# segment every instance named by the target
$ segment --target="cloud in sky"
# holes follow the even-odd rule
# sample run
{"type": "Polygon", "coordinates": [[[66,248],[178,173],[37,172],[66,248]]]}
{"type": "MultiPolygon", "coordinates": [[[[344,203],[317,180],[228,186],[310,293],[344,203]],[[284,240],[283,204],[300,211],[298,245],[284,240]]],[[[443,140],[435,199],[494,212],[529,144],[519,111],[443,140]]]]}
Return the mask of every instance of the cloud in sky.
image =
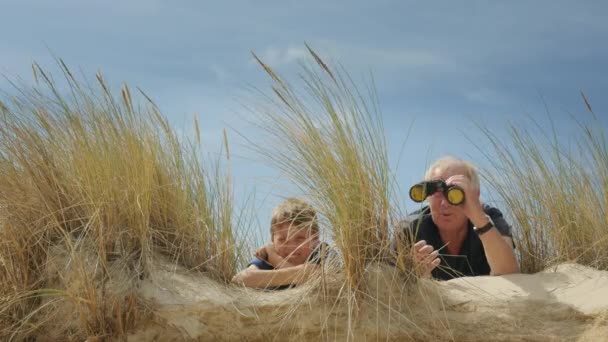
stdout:
{"type": "MultiPolygon", "coordinates": [[[[278,67],[300,61],[309,56],[308,52],[304,46],[290,45],[284,48],[271,46],[266,48],[262,53],[260,57],[263,62],[274,67],[278,67]]],[[[252,63],[257,64],[252,58],[252,63]]]]}
{"type": "MultiPolygon", "coordinates": [[[[53,64],[49,50],[91,78],[99,68],[114,86],[125,80],[133,87],[139,86],[152,96],[176,126],[185,125],[196,112],[212,146],[221,146],[221,131],[227,125],[257,136],[258,131],[247,131],[240,106],[235,100],[249,84],[266,90],[268,83],[265,74],[252,62],[251,51],[255,51],[267,63],[290,77],[297,72],[299,63],[307,58],[305,41],[327,59],[343,65],[357,83],[372,71],[377,89],[391,150],[398,151],[409,126],[415,119],[414,130],[406,148],[406,161],[401,163],[399,179],[416,179],[420,168],[406,166],[415,163],[419,167],[432,145],[432,156],[457,149],[471,148],[462,131],[479,140],[471,128],[470,117],[480,117],[500,130],[504,114],[514,121],[533,111],[545,112],[540,93],[559,122],[566,126],[568,112],[583,111],[578,91],[584,90],[597,113],[608,110],[608,78],[604,77],[608,64],[608,46],[602,44],[608,37],[608,3],[601,1],[574,2],[563,0],[525,2],[449,1],[426,2],[385,0],[318,1],[184,1],[138,0],[121,2],[62,0],[8,0],[3,3],[0,24],[0,73],[30,79],[30,63],[35,60],[46,66],[53,64]]],[[[262,167],[247,167],[244,161],[233,171],[241,177],[236,184],[246,184],[273,177],[275,171],[262,167]]],[[[0,78],[0,87],[7,91],[5,81],[0,78]]],[[[236,145],[235,154],[245,153],[236,145]]]]}
{"type": "Polygon", "coordinates": [[[463,93],[464,97],[471,102],[481,104],[486,104],[503,105],[507,104],[512,101],[507,94],[491,89],[487,88],[479,88],[475,89],[464,90],[463,93]]]}

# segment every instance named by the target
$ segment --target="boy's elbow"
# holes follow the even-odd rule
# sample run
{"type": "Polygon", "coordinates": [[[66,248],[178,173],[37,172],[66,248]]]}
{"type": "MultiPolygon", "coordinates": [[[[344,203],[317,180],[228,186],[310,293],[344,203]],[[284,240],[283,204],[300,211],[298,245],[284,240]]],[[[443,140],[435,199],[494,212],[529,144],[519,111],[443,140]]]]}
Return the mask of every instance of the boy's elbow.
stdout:
{"type": "Polygon", "coordinates": [[[235,284],[242,285],[243,285],[243,273],[246,271],[242,271],[236,274],[236,275],[232,277],[231,282],[235,284]]]}
{"type": "Polygon", "coordinates": [[[236,284],[241,285],[248,287],[256,287],[255,280],[255,270],[247,269],[244,270],[240,272],[232,278],[232,282],[236,284]]]}

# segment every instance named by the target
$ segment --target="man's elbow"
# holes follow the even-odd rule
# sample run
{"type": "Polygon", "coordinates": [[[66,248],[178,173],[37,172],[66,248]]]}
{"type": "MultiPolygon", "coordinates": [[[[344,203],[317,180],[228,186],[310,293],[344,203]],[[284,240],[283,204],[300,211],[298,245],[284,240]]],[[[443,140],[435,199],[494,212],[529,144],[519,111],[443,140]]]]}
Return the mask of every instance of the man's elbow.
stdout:
{"type": "Polygon", "coordinates": [[[497,276],[513,274],[520,273],[519,265],[515,264],[501,269],[496,272],[492,271],[491,275],[497,276]]]}
{"type": "Polygon", "coordinates": [[[511,274],[520,273],[520,269],[518,264],[516,263],[517,264],[513,265],[511,269],[505,274],[511,274]]]}

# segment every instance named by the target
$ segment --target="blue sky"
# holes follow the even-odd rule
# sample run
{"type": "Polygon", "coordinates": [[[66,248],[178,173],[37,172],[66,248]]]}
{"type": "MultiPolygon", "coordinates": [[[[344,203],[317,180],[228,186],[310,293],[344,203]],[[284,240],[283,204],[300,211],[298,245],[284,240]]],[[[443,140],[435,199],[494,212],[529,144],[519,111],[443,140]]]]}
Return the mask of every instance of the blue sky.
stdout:
{"type": "MultiPolygon", "coordinates": [[[[270,84],[249,53],[254,50],[267,64],[288,75],[296,73],[300,60],[306,57],[304,42],[309,44],[328,60],[341,63],[358,82],[364,80],[370,72],[374,75],[394,166],[408,127],[413,123],[413,131],[406,144],[396,176],[405,195],[408,185],[420,179],[428,162],[444,154],[454,154],[482,163],[480,154],[469,140],[484,142],[474,122],[482,122],[498,132],[509,122],[522,122],[528,114],[546,124],[545,103],[558,130],[568,138],[575,132],[569,114],[587,118],[579,93],[585,91],[596,113],[601,114],[607,110],[608,68],[608,4],[601,1],[382,1],[163,1],[159,0],[107,1],[58,0],[54,1],[2,0],[0,19],[0,72],[11,78],[31,79],[30,65],[34,60],[47,67],[53,67],[51,51],[90,78],[100,69],[116,88],[124,81],[144,89],[159,105],[176,129],[187,131],[194,113],[198,114],[206,150],[216,153],[221,145],[221,133],[224,128],[236,129],[262,142],[264,138],[241,119],[245,114],[237,99],[242,99],[247,85],[265,89],[270,84]]],[[[255,190],[257,215],[265,233],[270,209],[283,196],[298,195],[287,179],[260,160],[254,161],[245,144],[229,131],[233,158],[231,164],[239,202],[255,190]]],[[[6,81],[0,80],[0,88],[9,90],[6,81]]]]}

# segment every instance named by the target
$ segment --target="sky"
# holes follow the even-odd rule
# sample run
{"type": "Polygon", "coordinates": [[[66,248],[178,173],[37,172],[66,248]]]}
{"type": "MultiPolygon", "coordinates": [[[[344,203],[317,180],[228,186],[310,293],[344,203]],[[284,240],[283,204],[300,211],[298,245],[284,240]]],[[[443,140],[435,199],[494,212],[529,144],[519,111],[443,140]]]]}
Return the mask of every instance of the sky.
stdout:
{"type": "MultiPolygon", "coordinates": [[[[230,163],[238,206],[250,201],[259,232],[266,232],[271,208],[285,197],[301,195],[283,174],[253,154],[236,132],[263,144],[265,137],[244,120],[249,115],[241,103],[251,86],[267,91],[270,82],[252,58],[252,51],[283,75],[296,75],[300,62],[307,60],[305,42],[331,63],[340,63],[361,87],[373,76],[382,113],[391,161],[408,211],[415,206],[406,199],[408,186],[421,179],[428,164],[442,155],[451,154],[483,164],[481,149],[486,151],[487,142],[475,125],[481,123],[501,136],[509,123],[525,124],[530,116],[548,126],[550,119],[565,140],[576,133],[571,116],[589,118],[579,92],[584,91],[604,128],[607,122],[603,115],[608,106],[606,71],[608,67],[608,3],[601,1],[363,1],[291,1],[170,1],[154,0],[94,1],[58,0],[54,1],[0,0],[0,72],[10,79],[21,78],[31,81],[31,63],[35,61],[49,69],[54,67],[53,55],[61,58],[72,68],[91,78],[100,70],[116,91],[122,82],[141,88],[156,102],[176,130],[189,134],[195,113],[201,125],[204,148],[211,154],[219,153],[222,143],[222,131],[227,128],[232,157],[230,163]],[[412,130],[405,141],[410,125],[412,130]]],[[[0,90],[11,92],[6,79],[0,79],[0,90]]]]}

